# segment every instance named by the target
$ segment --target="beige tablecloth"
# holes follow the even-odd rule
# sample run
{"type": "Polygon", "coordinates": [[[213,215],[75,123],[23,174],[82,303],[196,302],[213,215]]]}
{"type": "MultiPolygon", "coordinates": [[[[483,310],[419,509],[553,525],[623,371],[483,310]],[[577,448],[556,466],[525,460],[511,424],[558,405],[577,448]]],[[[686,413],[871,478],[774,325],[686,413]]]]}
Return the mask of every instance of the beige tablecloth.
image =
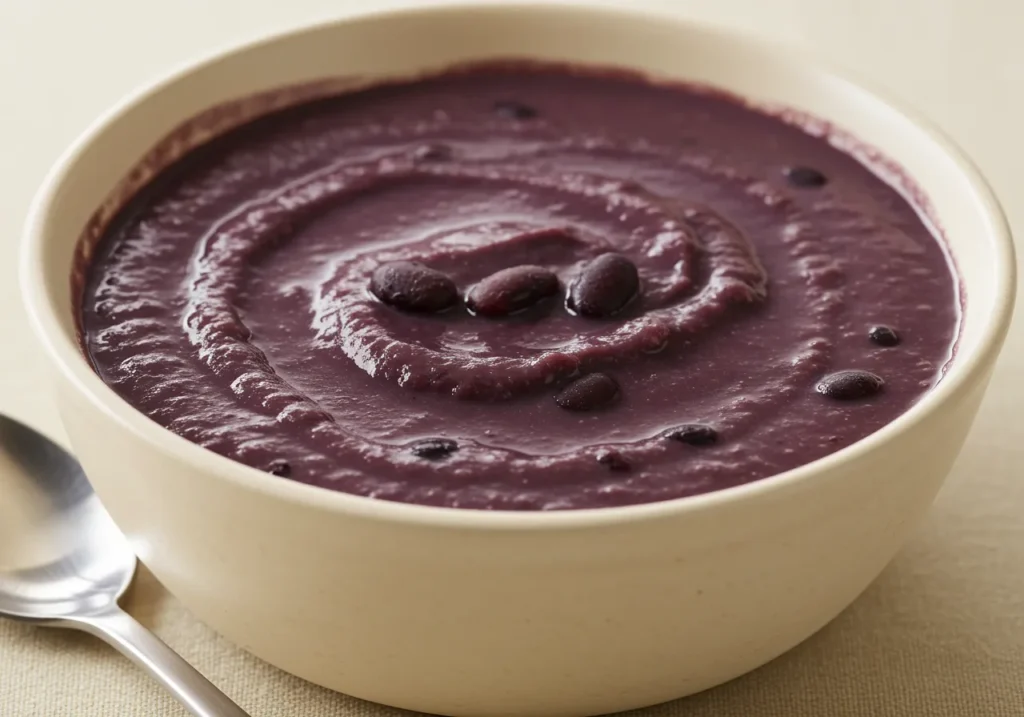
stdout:
{"type": "MultiPolygon", "coordinates": [[[[1024,442],[1020,409],[1024,401],[1024,331],[1018,321],[971,439],[930,517],[880,579],[837,621],[799,648],[749,676],[694,698],[643,711],[647,716],[726,717],[1014,717],[1024,715],[1024,442]]],[[[5,338],[0,355],[0,408],[61,436],[39,366],[39,354],[18,305],[14,265],[17,236],[31,193],[55,155],[90,119],[135,84],[203,51],[268,29],[384,2],[329,0],[178,0],[159,3],[127,0],[0,0],[0,327],[5,338]]],[[[1024,1],[1012,0],[651,0],[644,2],[810,45],[887,86],[941,122],[972,154],[995,185],[1015,226],[1024,227],[1024,72],[1024,1]]],[[[180,716],[186,714],[132,665],[90,637],[0,622],[0,715],[8,717],[180,716]]],[[[240,651],[196,621],[144,571],[125,606],[257,717],[400,714],[311,686],[240,651]]]]}

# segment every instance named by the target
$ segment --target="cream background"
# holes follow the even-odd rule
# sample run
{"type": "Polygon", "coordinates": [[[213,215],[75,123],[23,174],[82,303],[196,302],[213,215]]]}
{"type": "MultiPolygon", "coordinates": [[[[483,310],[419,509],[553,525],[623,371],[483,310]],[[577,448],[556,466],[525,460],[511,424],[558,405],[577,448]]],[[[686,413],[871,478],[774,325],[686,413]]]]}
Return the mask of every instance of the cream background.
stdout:
{"type": "MultiPolygon", "coordinates": [[[[695,698],[644,711],[642,715],[684,717],[937,717],[1024,716],[1024,482],[1018,479],[1024,451],[1018,407],[1024,399],[1024,329],[1019,321],[1010,336],[991,391],[963,455],[929,518],[878,582],[834,624],[796,650],[750,676],[695,698]]],[[[28,201],[49,165],[92,118],[134,86],[198,54],[266,31],[363,7],[399,4],[377,0],[0,0],[0,308],[0,408],[58,437],[62,437],[40,368],[41,361],[18,302],[16,279],[17,242],[28,201]]],[[[1017,138],[1024,126],[1024,3],[1016,0],[623,0],[619,3],[674,8],[687,15],[808,45],[895,93],[939,121],[976,160],[1001,196],[1013,227],[1024,228],[1024,144],[1017,138]]],[[[126,715],[178,716],[186,713],[125,660],[89,637],[1,622],[0,627],[0,716],[95,717],[126,715]]],[[[242,653],[197,622],[145,572],[125,606],[257,717],[400,714],[313,687],[242,653]]]]}

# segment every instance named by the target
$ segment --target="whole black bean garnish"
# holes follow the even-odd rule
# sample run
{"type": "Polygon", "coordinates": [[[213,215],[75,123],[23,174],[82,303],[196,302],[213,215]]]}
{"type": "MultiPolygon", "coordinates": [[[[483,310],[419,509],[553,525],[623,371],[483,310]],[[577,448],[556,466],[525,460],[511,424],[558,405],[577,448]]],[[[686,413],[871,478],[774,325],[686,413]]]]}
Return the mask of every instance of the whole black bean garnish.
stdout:
{"type": "Polygon", "coordinates": [[[446,275],[417,262],[407,261],[398,261],[379,266],[373,273],[370,282],[370,291],[383,302],[400,310],[418,313],[434,313],[450,308],[458,302],[459,296],[455,283],[446,275]]]}
{"type": "Polygon", "coordinates": [[[829,398],[844,401],[861,399],[873,396],[881,392],[884,387],[884,379],[870,372],[861,370],[844,370],[824,376],[816,387],[816,391],[829,398]]]}
{"type": "Polygon", "coordinates": [[[454,452],[458,450],[458,444],[454,440],[443,438],[431,438],[417,441],[411,444],[410,448],[413,454],[418,457],[430,460],[436,460],[445,458],[454,452]]]}
{"type": "Polygon", "coordinates": [[[575,380],[555,396],[555,403],[564,409],[572,411],[590,411],[602,408],[610,404],[618,397],[619,387],[616,381],[604,373],[591,373],[575,380]]]}
{"type": "Polygon", "coordinates": [[[538,114],[537,110],[533,107],[520,102],[507,100],[501,100],[494,103],[493,109],[496,115],[505,119],[526,120],[535,118],[538,114]]]}
{"type": "Polygon", "coordinates": [[[668,438],[692,446],[708,446],[716,443],[718,439],[718,432],[712,427],[707,424],[683,424],[668,431],[665,435],[668,438]]]}
{"type": "Polygon", "coordinates": [[[827,184],[828,179],[824,174],[817,170],[809,167],[801,166],[793,166],[785,169],[784,173],[789,183],[795,187],[804,188],[819,188],[827,184]]]}
{"type": "Polygon", "coordinates": [[[623,472],[631,470],[631,465],[627,459],[618,451],[611,449],[600,449],[596,454],[596,458],[597,462],[613,471],[623,472]]]}
{"type": "Polygon", "coordinates": [[[608,253],[596,258],[586,265],[570,285],[566,303],[568,309],[581,316],[592,318],[605,318],[613,315],[622,309],[638,294],[640,285],[636,266],[628,259],[620,254],[608,253]]]}
{"type": "Polygon", "coordinates": [[[869,329],[868,336],[871,341],[877,345],[884,347],[893,347],[898,345],[902,341],[899,335],[893,328],[886,326],[874,326],[869,329]]]}
{"type": "Polygon", "coordinates": [[[527,309],[545,299],[556,295],[560,288],[557,276],[548,269],[533,265],[523,265],[502,270],[480,281],[467,293],[466,300],[467,309],[476,314],[489,317],[498,317],[510,315],[527,309]]]}
{"type": "Polygon", "coordinates": [[[288,462],[281,460],[274,461],[268,466],[267,471],[273,475],[281,477],[290,477],[292,470],[290,465],[288,462]]]}

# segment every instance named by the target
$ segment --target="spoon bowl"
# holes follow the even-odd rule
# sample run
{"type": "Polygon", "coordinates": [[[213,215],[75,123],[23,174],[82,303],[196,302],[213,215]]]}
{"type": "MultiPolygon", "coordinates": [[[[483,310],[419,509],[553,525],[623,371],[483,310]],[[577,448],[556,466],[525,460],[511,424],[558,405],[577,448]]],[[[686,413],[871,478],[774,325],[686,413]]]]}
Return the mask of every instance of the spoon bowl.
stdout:
{"type": "Polygon", "coordinates": [[[21,620],[48,623],[57,618],[103,611],[115,605],[133,580],[137,560],[129,544],[100,503],[79,464],[70,454],[32,429],[9,418],[0,415],[0,493],[8,498],[0,503],[0,615],[21,620]]]}
{"type": "Polygon", "coordinates": [[[62,448],[34,430],[10,418],[0,415],[0,516],[0,616],[48,626],[77,628],[102,638],[145,669],[173,693],[195,717],[247,717],[240,708],[160,640],[118,607],[118,601],[130,585],[138,562],[129,543],[102,506],[78,462],[62,448]]]}

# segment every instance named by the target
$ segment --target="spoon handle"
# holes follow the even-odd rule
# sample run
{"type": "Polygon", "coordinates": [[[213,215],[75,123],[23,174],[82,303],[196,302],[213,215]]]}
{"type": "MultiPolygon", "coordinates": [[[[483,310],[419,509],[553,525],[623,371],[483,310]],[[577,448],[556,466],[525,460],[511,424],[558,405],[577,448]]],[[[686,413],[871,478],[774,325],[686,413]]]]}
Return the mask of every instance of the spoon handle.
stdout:
{"type": "Polygon", "coordinates": [[[155,635],[118,607],[114,606],[109,609],[99,613],[76,619],[75,626],[104,640],[141,667],[167,689],[196,717],[250,717],[244,711],[207,679],[155,635]]]}

